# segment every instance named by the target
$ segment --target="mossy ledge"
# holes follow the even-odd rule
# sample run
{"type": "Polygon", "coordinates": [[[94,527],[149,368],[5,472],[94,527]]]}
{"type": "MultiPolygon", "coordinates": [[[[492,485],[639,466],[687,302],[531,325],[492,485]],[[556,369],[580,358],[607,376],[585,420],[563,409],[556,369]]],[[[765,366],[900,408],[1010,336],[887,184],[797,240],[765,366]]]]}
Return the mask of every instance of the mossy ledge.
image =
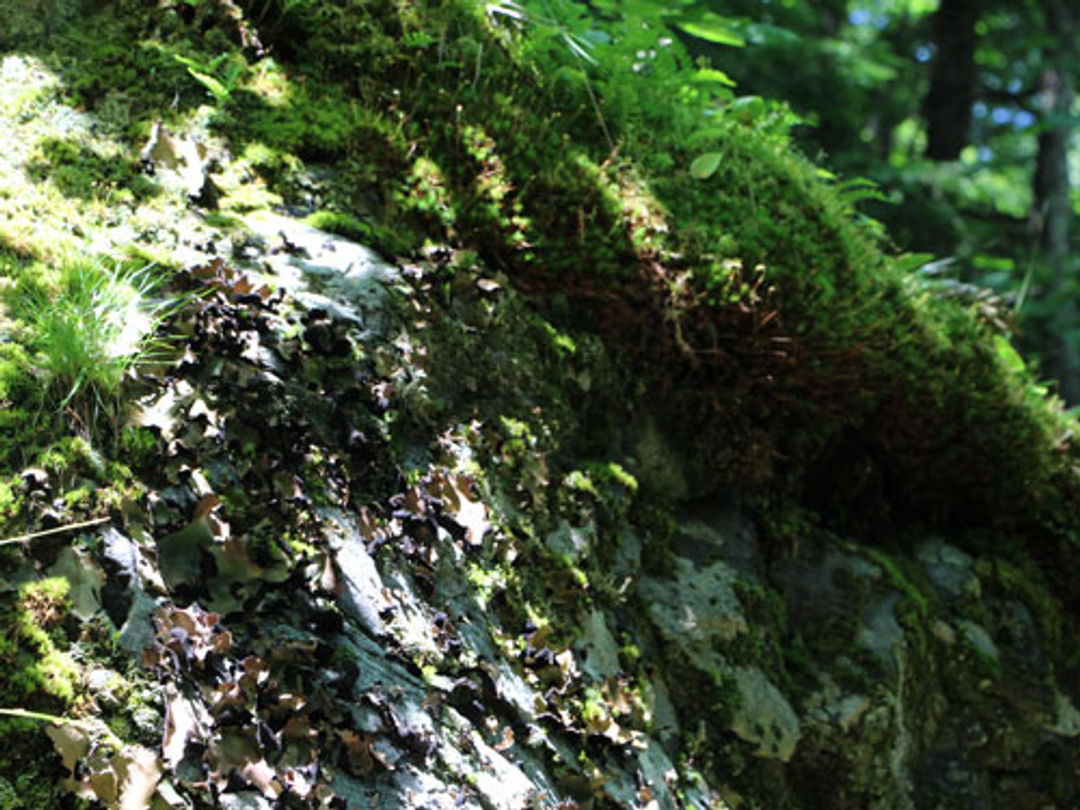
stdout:
{"type": "MultiPolygon", "coordinates": [[[[880,247],[879,235],[846,202],[840,189],[761,121],[733,113],[719,116],[702,132],[698,108],[655,96],[626,76],[585,77],[569,58],[565,69],[544,75],[510,30],[493,26],[478,3],[374,3],[358,11],[346,2],[282,3],[241,3],[273,58],[258,58],[226,3],[126,5],[152,34],[191,58],[239,64],[214,119],[236,155],[258,151],[272,186],[288,197],[289,164],[327,162],[342,172],[327,204],[344,223],[400,254],[430,243],[474,251],[489,267],[502,269],[554,322],[598,331],[633,366],[643,385],[628,407],[634,425],[649,411],[690,461],[687,472],[697,495],[725,487],[767,512],[799,505],[832,527],[885,540],[913,523],[1012,534],[1027,543],[1073,598],[1078,497],[1075,423],[974,312],[938,299],[880,247]],[[705,149],[720,155],[719,169],[706,180],[695,179],[687,167],[705,149]]],[[[199,87],[182,84],[181,105],[196,103],[199,87]]]]}

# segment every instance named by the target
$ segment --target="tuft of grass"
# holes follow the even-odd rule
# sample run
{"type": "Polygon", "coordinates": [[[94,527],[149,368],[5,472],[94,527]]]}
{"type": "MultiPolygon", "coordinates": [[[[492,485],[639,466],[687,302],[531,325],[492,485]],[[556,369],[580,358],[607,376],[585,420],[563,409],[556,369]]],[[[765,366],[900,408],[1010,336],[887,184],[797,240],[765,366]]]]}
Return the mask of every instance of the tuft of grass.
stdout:
{"type": "Polygon", "coordinates": [[[161,324],[179,304],[176,298],[158,297],[163,275],[151,265],[133,267],[119,262],[74,260],[53,272],[37,264],[24,268],[9,305],[12,313],[24,328],[24,340],[31,352],[30,366],[39,383],[42,403],[46,408],[71,411],[90,427],[101,413],[116,413],[122,381],[140,366],[160,358],[168,349],[169,340],[156,334],[161,324]]]}

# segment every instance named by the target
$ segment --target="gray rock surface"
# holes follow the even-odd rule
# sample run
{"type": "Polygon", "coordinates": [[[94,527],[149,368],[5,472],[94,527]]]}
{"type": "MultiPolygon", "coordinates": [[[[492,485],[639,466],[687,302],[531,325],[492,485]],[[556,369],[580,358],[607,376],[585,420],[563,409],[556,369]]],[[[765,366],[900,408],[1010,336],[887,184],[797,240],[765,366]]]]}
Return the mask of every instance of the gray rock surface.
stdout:
{"type": "Polygon", "coordinates": [[[400,270],[369,248],[352,241],[303,224],[292,218],[267,212],[258,212],[247,217],[245,222],[254,235],[270,247],[270,251],[261,257],[275,284],[288,292],[307,307],[324,309],[337,319],[349,321],[370,328],[390,311],[382,303],[390,287],[402,278],[400,270]]]}
{"type": "Polygon", "coordinates": [[[742,739],[753,744],[755,754],[764,758],[774,758],[787,763],[794,754],[801,734],[799,719],[788,702],[774,684],[757,668],[734,667],[733,674],[738,694],[738,698],[731,726],[732,731],[742,739]]]}
{"type": "Polygon", "coordinates": [[[380,613],[390,605],[384,594],[384,585],[373,559],[366,550],[363,536],[353,516],[336,509],[323,509],[322,513],[335,553],[337,565],[343,580],[342,604],[351,616],[373,637],[383,637],[387,632],[380,613]]]}
{"type": "Polygon", "coordinates": [[[649,614],[663,633],[675,643],[681,645],[693,657],[713,643],[730,641],[748,629],[741,603],[732,588],[737,577],[732,569],[722,562],[698,569],[692,561],[676,556],[674,576],[670,579],[650,577],[642,579],[639,589],[648,606],[649,614]]]}

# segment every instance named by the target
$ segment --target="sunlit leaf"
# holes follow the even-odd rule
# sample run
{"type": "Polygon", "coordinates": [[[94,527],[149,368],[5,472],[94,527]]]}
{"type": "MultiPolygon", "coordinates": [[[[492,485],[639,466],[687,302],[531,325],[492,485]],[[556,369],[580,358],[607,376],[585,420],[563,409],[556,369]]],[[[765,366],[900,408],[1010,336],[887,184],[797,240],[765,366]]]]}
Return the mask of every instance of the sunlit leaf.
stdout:
{"type": "Polygon", "coordinates": [[[716,172],[720,165],[722,157],[721,153],[717,152],[707,152],[697,157],[690,165],[690,173],[695,179],[702,180],[708,179],[716,172]]]}
{"type": "Polygon", "coordinates": [[[717,83],[729,87],[734,87],[736,83],[725,73],[719,70],[708,68],[704,68],[696,71],[692,77],[692,81],[700,83],[717,83]]]}
{"type": "Polygon", "coordinates": [[[727,22],[722,18],[713,14],[704,14],[700,18],[677,23],[678,27],[690,35],[716,44],[742,48],[745,44],[745,40],[731,29],[727,22]]]}
{"type": "Polygon", "coordinates": [[[72,604],[72,613],[81,620],[87,621],[101,610],[100,592],[106,581],[105,572],[86,551],[70,546],[66,546],[61,549],[53,566],[46,571],[51,576],[62,576],[68,581],[70,588],[69,594],[72,604]]]}
{"type": "Polygon", "coordinates": [[[195,711],[188,699],[174,689],[166,698],[166,712],[161,747],[163,760],[170,769],[175,769],[183,759],[189,740],[201,738],[195,711]]]}
{"type": "Polygon", "coordinates": [[[71,772],[75,771],[77,762],[87,755],[90,749],[91,736],[86,729],[76,724],[63,723],[48,726],[45,730],[46,735],[50,738],[65,767],[71,772]]]}
{"type": "Polygon", "coordinates": [[[113,758],[113,765],[120,782],[118,810],[140,810],[150,806],[150,801],[162,776],[162,766],[160,761],[152,751],[141,746],[128,746],[113,758]]]}
{"type": "Polygon", "coordinates": [[[444,489],[447,502],[447,510],[465,530],[465,539],[468,544],[474,546],[481,545],[485,535],[492,527],[488,520],[486,507],[482,501],[473,499],[471,495],[472,482],[466,475],[458,474],[447,479],[444,489]]]}
{"type": "Polygon", "coordinates": [[[917,270],[933,260],[934,255],[930,253],[906,253],[896,258],[895,263],[898,269],[902,272],[909,272],[917,270]]]}

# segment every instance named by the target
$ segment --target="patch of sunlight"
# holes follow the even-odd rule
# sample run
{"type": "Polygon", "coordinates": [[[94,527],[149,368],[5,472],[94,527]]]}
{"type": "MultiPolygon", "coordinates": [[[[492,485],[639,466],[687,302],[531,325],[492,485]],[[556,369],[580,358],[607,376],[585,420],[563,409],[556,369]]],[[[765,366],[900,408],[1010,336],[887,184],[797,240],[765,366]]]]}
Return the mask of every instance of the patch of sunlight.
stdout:
{"type": "MultiPolygon", "coordinates": [[[[162,264],[183,263],[189,256],[179,234],[184,233],[194,244],[214,238],[197,213],[190,210],[185,189],[175,189],[138,173],[139,145],[122,137],[126,129],[101,116],[119,115],[106,98],[93,113],[74,108],[64,100],[62,79],[39,60],[26,55],[7,55],[0,58],[0,182],[0,241],[17,253],[54,263],[76,254],[121,255],[135,253],[170,259],[162,264]]],[[[200,108],[181,126],[203,142],[212,141],[208,131],[209,112],[200,108]]],[[[149,131],[154,121],[133,122],[149,131]]]]}

